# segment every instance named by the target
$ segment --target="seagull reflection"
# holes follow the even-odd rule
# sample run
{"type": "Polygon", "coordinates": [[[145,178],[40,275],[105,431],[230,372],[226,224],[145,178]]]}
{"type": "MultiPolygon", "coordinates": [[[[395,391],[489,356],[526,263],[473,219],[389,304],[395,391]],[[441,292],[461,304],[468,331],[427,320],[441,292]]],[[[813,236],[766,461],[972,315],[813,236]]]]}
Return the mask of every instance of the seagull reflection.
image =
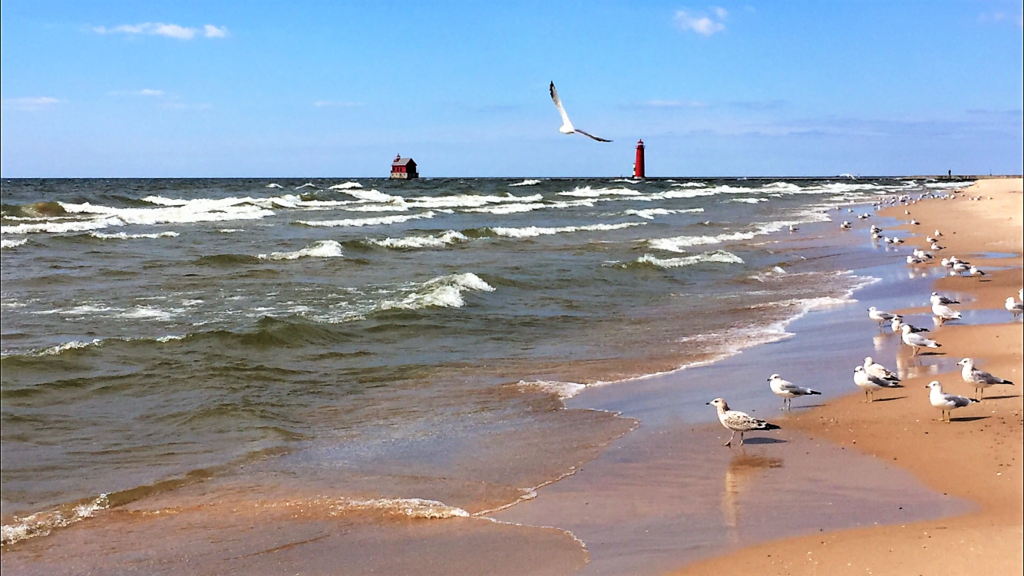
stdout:
{"type": "Polygon", "coordinates": [[[887,335],[883,334],[878,334],[873,337],[873,345],[876,352],[880,352],[884,350],[886,346],[888,340],[887,335]]]}
{"type": "Polygon", "coordinates": [[[783,467],[783,459],[755,455],[740,451],[731,458],[725,474],[725,485],[722,500],[722,507],[725,523],[730,528],[737,528],[738,522],[740,500],[744,493],[748,491],[755,478],[767,469],[783,467]]]}

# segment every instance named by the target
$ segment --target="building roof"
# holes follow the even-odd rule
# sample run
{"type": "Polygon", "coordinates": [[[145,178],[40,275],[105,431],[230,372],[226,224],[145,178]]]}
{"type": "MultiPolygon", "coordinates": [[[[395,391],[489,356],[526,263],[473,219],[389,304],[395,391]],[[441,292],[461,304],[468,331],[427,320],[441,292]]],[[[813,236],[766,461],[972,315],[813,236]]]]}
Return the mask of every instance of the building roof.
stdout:
{"type": "Polygon", "coordinates": [[[414,165],[417,163],[411,158],[403,158],[399,157],[394,160],[391,166],[403,166],[411,164],[414,165]]]}

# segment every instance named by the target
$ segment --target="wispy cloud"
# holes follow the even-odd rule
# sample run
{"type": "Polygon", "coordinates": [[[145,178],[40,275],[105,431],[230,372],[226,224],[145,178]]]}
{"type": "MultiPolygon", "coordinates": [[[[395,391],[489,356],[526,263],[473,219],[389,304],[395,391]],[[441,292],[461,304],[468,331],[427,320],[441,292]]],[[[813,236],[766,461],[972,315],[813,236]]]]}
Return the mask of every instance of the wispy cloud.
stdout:
{"type": "Polygon", "coordinates": [[[207,24],[201,28],[195,27],[186,27],[175,24],[157,23],[148,22],[132,25],[127,24],[111,27],[98,26],[92,28],[93,32],[100,34],[152,35],[162,36],[182,40],[189,40],[196,37],[215,38],[225,38],[228,32],[226,27],[207,24]]]}
{"type": "Polygon", "coordinates": [[[707,11],[693,11],[686,9],[677,11],[673,19],[674,23],[681,29],[685,31],[691,31],[706,37],[725,30],[725,21],[728,17],[728,13],[726,9],[719,7],[712,7],[707,11]]]}
{"type": "Polygon", "coordinates": [[[33,111],[47,109],[63,101],[52,97],[19,97],[15,98],[2,99],[2,107],[5,109],[33,111]]]}
{"type": "Polygon", "coordinates": [[[358,102],[342,101],[335,101],[321,100],[314,103],[314,107],[339,107],[343,108],[356,107],[362,106],[364,104],[358,102]]]}

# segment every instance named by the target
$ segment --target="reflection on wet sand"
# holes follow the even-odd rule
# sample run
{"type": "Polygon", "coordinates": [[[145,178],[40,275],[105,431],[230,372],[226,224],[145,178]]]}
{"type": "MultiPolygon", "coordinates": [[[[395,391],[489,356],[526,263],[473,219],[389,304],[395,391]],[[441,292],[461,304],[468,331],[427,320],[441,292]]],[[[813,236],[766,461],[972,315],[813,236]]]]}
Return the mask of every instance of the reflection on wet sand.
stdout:
{"type": "Polygon", "coordinates": [[[722,497],[722,510],[726,526],[730,528],[730,533],[733,539],[738,539],[738,535],[735,530],[738,526],[741,503],[741,499],[745,493],[749,492],[752,486],[756,486],[758,477],[768,470],[783,467],[783,459],[752,454],[741,450],[732,457],[726,469],[724,478],[725,482],[722,497]]]}

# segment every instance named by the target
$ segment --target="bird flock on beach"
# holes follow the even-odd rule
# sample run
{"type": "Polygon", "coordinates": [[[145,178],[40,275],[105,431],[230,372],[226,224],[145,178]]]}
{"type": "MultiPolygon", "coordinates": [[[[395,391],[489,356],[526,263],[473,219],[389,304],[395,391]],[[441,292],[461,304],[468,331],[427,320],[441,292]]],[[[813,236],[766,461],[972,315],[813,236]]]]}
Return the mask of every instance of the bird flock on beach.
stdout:
{"type": "MultiPolygon", "coordinates": [[[[950,422],[951,411],[983,401],[985,389],[995,385],[1014,385],[1010,381],[979,369],[972,358],[964,358],[957,363],[961,368],[961,380],[975,390],[973,398],[945,392],[941,381],[933,380],[924,387],[929,389],[928,398],[931,405],[940,411],[940,420],[950,422]]],[[[936,349],[942,347],[940,343],[924,335],[930,329],[911,325],[899,314],[888,312],[872,306],[867,309],[867,317],[876,323],[882,333],[888,328],[916,358],[922,349],[936,349]]],[[[869,356],[853,370],[853,383],[865,393],[865,402],[873,402],[875,392],[889,388],[902,388],[901,379],[897,373],[890,370],[869,356]]],[[[720,424],[733,433],[724,446],[731,446],[736,434],[740,433],[740,446],[747,431],[780,429],[779,426],[736,410],[732,410],[724,399],[716,398],[706,404],[716,407],[720,424]]],[[[772,374],[768,379],[770,391],[783,399],[782,410],[790,411],[793,398],[822,394],[819,391],[790,382],[778,374],[772,374]]],[[[929,300],[935,326],[962,319],[962,314],[951,306],[961,304],[958,299],[932,291],[929,300]]],[[[942,232],[936,229],[933,234],[925,236],[931,252],[915,248],[906,258],[907,265],[917,266],[930,262],[935,258],[934,253],[945,249],[941,244],[942,232]]],[[[940,263],[952,277],[981,278],[987,274],[968,262],[953,256],[941,258],[940,263]]],[[[951,199],[958,190],[950,194],[926,193],[914,198],[908,195],[895,196],[874,204],[875,209],[900,205],[908,206],[926,198],[951,199]]],[[[1004,308],[1011,313],[1013,321],[1024,312],[1024,287],[1015,297],[1008,296],[1004,308]]],[[[869,230],[873,242],[884,242],[888,246],[902,244],[903,240],[895,236],[884,236],[882,228],[872,224],[869,230]]],[[[852,230],[853,223],[845,219],[840,225],[840,230],[852,230]]],[[[864,220],[870,217],[870,213],[857,214],[857,219],[864,220]]],[[[907,222],[911,226],[921,225],[915,218],[907,222]]],[[[981,196],[972,197],[960,196],[970,200],[982,200],[981,196]]],[[[903,212],[909,217],[909,208],[903,212]]]]}

